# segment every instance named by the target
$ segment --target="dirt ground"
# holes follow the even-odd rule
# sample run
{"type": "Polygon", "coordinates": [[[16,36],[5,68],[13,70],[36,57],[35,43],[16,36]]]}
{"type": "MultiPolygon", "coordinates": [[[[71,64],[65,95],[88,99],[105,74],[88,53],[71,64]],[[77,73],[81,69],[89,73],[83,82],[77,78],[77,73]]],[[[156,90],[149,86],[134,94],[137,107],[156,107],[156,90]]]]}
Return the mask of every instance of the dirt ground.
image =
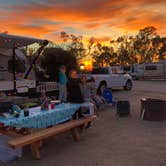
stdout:
{"type": "Polygon", "coordinates": [[[67,134],[52,138],[44,142],[44,147],[42,153],[43,158],[39,161],[33,160],[30,154],[30,150],[27,148],[22,158],[21,159],[10,164],[10,166],[56,166],[166,166],[166,121],[162,122],[155,122],[141,121],[139,117],[140,111],[140,99],[143,97],[150,97],[166,99],[166,81],[134,81],[134,87],[132,91],[121,91],[123,90],[114,91],[113,94],[117,99],[129,99],[131,103],[132,111],[132,117],[124,118],[119,119],[115,117],[115,111],[111,108],[106,108],[100,112],[98,120],[94,123],[93,127],[84,132],[81,138],[81,142],[73,142],[72,138],[67,134]]]}

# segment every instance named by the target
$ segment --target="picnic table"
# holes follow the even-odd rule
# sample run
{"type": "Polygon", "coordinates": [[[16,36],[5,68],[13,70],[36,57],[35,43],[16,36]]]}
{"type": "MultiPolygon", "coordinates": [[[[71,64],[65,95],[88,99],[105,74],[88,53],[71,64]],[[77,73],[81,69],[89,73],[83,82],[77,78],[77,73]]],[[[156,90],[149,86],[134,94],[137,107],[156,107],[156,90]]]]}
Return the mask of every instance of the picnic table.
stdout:
{"type": "Polygon", "coordinates": [[[80,137],[78,130],[79,126],[83,126],[89,122],[93,121],[96,117],[94,116],[89,116],[85,118],[82,119],[72,120],[72,117],[80,107],[89,107],[92,105],[89,103],[76,104],[66,103],[65,103],[57,105],[54,109],[47,110],[43,110],[42,111],[40,107],[35,107],[30,109],[29,112],[29,116],[25,117],[24,118],[23,110],[22,112],[18,118],[14,117],[4,118],[6,117],[0,117],[0,133],[1,133],[8,136],[12,136],[14,139],[8,142],[8,145],[13,148],[23,147],[29,145],[31,146],[33,156],[37,159],[41,158],[40,152],[40,148],[42,144],[42,141],[47,138],[68,131],[72,131],[72,135],[74,139],[74,140],[78,141],[80,137]],[[27,130],[26,134],[24,133],[18,133],[16,129],[18,128],[23,128],[27,130]]]}

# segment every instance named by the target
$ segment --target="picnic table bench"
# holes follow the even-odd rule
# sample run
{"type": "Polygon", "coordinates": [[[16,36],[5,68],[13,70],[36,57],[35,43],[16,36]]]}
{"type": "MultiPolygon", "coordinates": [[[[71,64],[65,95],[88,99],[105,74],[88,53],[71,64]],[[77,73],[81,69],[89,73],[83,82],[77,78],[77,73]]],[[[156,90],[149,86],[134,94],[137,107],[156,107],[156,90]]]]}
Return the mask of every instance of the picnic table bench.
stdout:
{"type": "Polygon", "coordinates": [[[24,147],[28,145],[30,145],[31,146],[32,154],[35,159],[41,159],[40,148],[42,145],[42,141],[50,137],[55,136],[59,134],[64,133],[68,131],[71,131],[73,138],[75,141],[79,141],[80,137],[80,132],[78,131],[79,127],[86,125],[89,122],[95,121],[96,117],[95,115],[84,118],[75,120],[74,120],[61,124],[51,127],[44,129],[43,129],[40,131],[16,138],[8,142],[8,145],[13,148],[17,148],[24,147]]]}
{"type": "Polygon", "coordinates": [[[80,119],[72,120],[72,117],[77,111],[81,106],[86,106],[90,107],[91,105],[89,103],[77,104],[73,104],[68,103],[64,104],[57,105],[55,109],[54,109],[47,111],[46,110],[42,111],[40,107],[35,107],[31,109],[30,108],[30,113],[28,117],[24,117],[22,113],[19,118],[12,117],[10,118],[6,118],[0,117],[0,121],[2,125],[0,125],[0,133],[12,137],[12,140],[8,142],[8,145],[12,148],[21,148],[27,146],[31,146],[32,154],[34,158],[39,159],[41,158],[40,149],[42,145],[42,141],[48,138],[65,132],[70,131],[72,135],[74,140],[77,141],[80,139],[80,132],[83,127],[94,120],[95,120],[96,116],[94,115],[89,115],[86,117],[80,119]],[[19,132],[18,133],[17,128],[24,129],[22,130],[26,132],[19,132]]]}

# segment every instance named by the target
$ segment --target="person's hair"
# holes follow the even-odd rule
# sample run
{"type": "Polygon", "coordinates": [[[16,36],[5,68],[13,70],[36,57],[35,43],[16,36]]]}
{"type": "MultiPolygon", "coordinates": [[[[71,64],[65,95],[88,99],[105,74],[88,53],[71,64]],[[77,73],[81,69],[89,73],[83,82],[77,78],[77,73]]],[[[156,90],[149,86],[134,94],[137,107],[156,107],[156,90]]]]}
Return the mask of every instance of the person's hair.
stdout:
{"type": "Polygon", "coordinates": [[[65,65],[61,65],[59,69],[61,70],[62,69],[66,69],[66,66],[65,65]]]}

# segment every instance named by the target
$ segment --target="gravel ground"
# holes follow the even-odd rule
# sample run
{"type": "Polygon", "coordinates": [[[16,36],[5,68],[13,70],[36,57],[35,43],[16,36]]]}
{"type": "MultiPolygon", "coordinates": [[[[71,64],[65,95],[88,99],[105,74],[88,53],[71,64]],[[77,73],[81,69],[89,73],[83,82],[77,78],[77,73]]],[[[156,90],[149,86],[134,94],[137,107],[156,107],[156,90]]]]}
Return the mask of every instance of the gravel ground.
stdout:
{"type": "Polygon", "coordinates": [[[8,165],[13,166],[47,166],[45,165],[54,166],[122,166],[166,166],[166,131],[165,133],[166,126],[166,122],[154,122],[142,121],[139,119],[140,107],[140,99],[143,97],[150,97],[166,99],[166,81],[134,81],[134,87],[132,91],[126,91],[118,90],[113,92],[114,96],[118,99],[126,99],[130,100],[132,109],[132,117],[124,118],[120,118],[120,119],[115,116],[115,112],[113,108],[109,107],[101,111],[98,120],[94,123],[93,127],[84,132],[79,143],[74,143],[70,135],[66,134],[52,138],[44,142],[44,147],[42,153],[43,158],[37,161],[32,159],[29,148],[25,149],[24,156],[19,160],[8,165]]]}

